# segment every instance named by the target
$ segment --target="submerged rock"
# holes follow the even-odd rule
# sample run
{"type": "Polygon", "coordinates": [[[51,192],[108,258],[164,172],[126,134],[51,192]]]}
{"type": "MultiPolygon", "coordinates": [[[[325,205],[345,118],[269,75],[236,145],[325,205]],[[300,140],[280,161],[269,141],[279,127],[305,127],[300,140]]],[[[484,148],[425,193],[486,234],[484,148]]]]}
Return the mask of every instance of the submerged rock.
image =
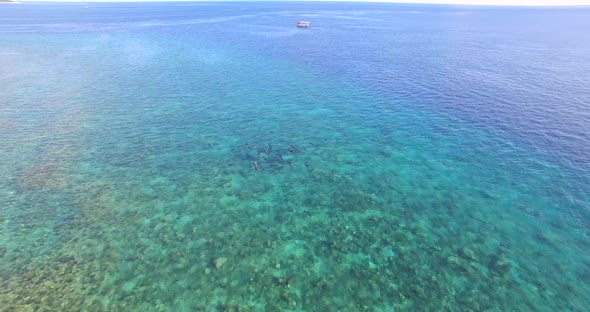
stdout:
{"type": "Polygon", "coordinates": [[[387,258],[391,258],[395,257],[395,252],[394,252],[392,247],[390,246],[386,247],[384,247],[381,251],[383,257],[387,258]]]}
{"type": "Polygon", "coordinates": [[[215,268],[219,270],[225,263],[227,260],[228,259],[224,257],[220,257],[216,259],[215,258],[213,265],[214,263],[215,268]]]}

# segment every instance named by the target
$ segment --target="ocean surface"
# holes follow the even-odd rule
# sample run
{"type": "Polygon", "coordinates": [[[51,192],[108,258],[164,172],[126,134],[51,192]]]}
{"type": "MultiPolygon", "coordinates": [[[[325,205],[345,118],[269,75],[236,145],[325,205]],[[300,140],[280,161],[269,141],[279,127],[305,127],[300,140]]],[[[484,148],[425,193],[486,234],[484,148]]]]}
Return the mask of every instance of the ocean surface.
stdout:
{"type": "Polygon", "coordinates": [[[0,4],[0,311],[590,311],[590,8],[528,8],[301,2],[184,3],[50,3],[0,4]],[[309,30],[294,27],[299,19],[312,21],[309,30]]]}

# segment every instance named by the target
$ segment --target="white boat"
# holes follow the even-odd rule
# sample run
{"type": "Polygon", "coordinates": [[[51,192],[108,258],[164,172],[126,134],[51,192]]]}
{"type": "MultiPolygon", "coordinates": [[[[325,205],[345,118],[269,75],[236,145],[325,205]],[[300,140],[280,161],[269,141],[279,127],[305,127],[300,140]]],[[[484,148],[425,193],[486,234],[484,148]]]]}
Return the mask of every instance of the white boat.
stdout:
{"type": "Polygon", "coordinates": [[[301,21],[301,20],[297,22],[297,27],[302,28],[309,28],[310,26],[310,22],[308,21],[301,21]]]}

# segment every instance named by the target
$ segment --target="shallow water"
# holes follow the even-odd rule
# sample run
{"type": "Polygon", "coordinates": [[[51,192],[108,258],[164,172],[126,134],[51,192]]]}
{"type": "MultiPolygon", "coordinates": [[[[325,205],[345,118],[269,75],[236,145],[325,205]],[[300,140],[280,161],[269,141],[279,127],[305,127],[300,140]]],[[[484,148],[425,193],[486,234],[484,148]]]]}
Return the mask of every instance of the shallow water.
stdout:
{"type": "Polygon", "coordinates": [[[0,202],[0,301],[7,310],[80,310],[259,311],[299,310],[312,311],[584,311],[590,309],[590,137],[590,39],[584,33],[590,11],[583,9],[521,9],[373,4],[267,3],[175,3],[167,4],[92,4],[88,9],[76,4],[5,5],[0,12],[0,93],[0,202]],[[295,20],[311,19],[312,29],[293,29],[295,20]]]}

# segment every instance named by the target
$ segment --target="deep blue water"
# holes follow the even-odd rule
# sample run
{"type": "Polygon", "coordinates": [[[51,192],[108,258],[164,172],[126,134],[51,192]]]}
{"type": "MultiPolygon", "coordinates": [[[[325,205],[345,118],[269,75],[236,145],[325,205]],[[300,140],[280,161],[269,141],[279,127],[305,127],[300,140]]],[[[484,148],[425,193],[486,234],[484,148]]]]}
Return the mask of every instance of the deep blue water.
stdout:
{"type": "Polygon", "coordinates": [[[0,301],[9,310],[39,309],[221,311],[590,311],[590,34],[590,9],[411,5],[393,4],[265,2],[207,3],[179,3],[1,4],[0,12],[0,190],[0,301]],[[312,21],[310,30],[293,27],[299,18],[312,21]]]}

